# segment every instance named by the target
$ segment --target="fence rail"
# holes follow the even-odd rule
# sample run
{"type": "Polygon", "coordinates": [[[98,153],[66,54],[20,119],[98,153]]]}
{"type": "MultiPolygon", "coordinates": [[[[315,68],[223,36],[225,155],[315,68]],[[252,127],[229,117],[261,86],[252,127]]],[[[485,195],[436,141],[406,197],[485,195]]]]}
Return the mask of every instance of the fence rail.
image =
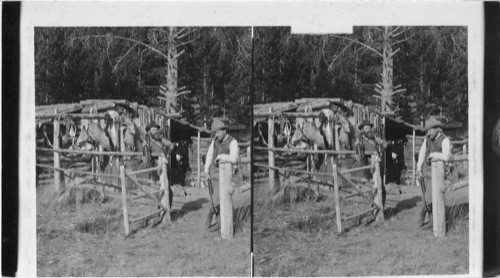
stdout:
{"type": "Polygon", "coordinates": [[[269,147],[260,147],[254,146],[253,148],[256,150],[262,150],[276,152],[286,152],[295,153],[316,154],[325,154],[344,155],[349,155],[356,154],[356,151],[340,150],[312,150],[292,149],[285,148],[269,147]]]}
{"type": "Polygon", "coordinates": [[[42,148],[36,148],[36,151],[45,151],[49,152],[66,153],[80,154],[97,155],[103,155],[124,156],[141,156],[144,154],[141,152],[127,152],[107,151],[90,151],[76,150],[62,149],[42,148]]]}

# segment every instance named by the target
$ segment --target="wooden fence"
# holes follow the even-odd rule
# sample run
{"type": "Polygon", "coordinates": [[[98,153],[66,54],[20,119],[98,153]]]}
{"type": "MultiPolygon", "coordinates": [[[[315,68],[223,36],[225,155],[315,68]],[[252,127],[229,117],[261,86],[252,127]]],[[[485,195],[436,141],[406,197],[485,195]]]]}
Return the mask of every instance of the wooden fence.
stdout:
{"type": "MultiPolygon", "coordinates": [[[[444,161],[438,160],[431,163],[432,183],[432,201],[433,207],[432,211],[433,223],[433,233],[435,237],[444,237],[446,234],[445,195],[446,191],[453,191],[468,186],[469,182],[467,181],[460,181],[445,188],[445,174],[444,161]]],[[[468,155],[460,155],[452,158],[449,162],[468,161],[468,155]]]]}
{"type": "MultiPolygon", "coordinates": [[[[65,175],[72,179],[76,178],[72,174],[86,175],[99,178],[116,178],[118,184],[108,183],[101,183],[101,185],[121,190],[122,194],[122,203],[124,219],[124,227],[126,236],[130,234],[129,224],[150,218],[156,215],[163,213],[164,217],[164,221],[171,221],[170,212],[171,205],[169,196],[170,194],[167,173],[167,162],[163,161],[159,166],[136,171],[128,171],[124,169],[123,160],[123,156],[143,156],[142,152],[108,151],[92,151],[60,149],[59,135],[60,119],[67,117],[94,120],[103,119],[105,114],[59,114],[56,109],[54,114],[37,115],[35,119],[52,119],[54,128],[53,144],[54,148],[36,148],[37,151],[44,152],[53,152],[53,165],[41,164],[36,163],[36,167],[54,170],[54,185],[57,190],[62,190],[64,186],[63,177],[65,175]],[[127,194],[135,196],[134,199],[147,197],[157,204],[161,209],[145,216],[137,218],[129,221],[127,194]],[[85,171],[73,169],[65,169],[61,167],[61,153],[80,154],[85,154],[93,157],[91,171],[85,171]],[[119,165],[120,175],[103,173],[98,173],[96,167],[94,167],[93,161],[98,155],[109,155],[115,157],[117,165],[119,165]],[[150,182],[148,180],[137,178],[136,175],[161,170],[161,180],[160,190],[151,192],[140,182],[150,182]],[[131,180],[135,188],[141,191],[142,195],[136,193],[131,191],[127,192],[126,183],[127,179],[131,180]],[[164,191],[164,197],[159,201],[154,195],[164,191]]],[[[118,138],[120,149],[124,149],[121,138],[118,138]]],[[[119,124],[114,123],[112,128],[119,129],[119,124]]],[[[121,134],[121,130],[116,130],[117,134],[121,134]]]]}
{"type": "MultiPolygon", "coordinates": [[[[272,108],[269,108],[269,113],[259,113],[258,116],[268,117],[268,147],[252,147],[256,150],[268,150],[268,164],[258,163],[253,163],[254,166],[269,169],[269,188],[274,192],[276,178],[275,171],[285,171],[298,174],[307,174],[313,176],[333,177],[334,197],[336,215],[337,231],[340,235],[343,231],[342,222],[361,217],[369,213],[376,212],[376,221],[384,221],[384,206],[382,196],[382,182],[380,168],[381,159],[377,156],[372,157],[372,163],[371,165],[339,171],[338,167],[334,161],[333,157],[340,155],[355,155],[356,151],[344,150],[301,150],[278,148],[274,147],[274,117],[276,114],[272,112],[272,108]],[[288,167],[276,167],[275,162],[275,152],[299,153],[314,154],[326,154],[333,155],[331,160],[333,169],[331,173],[307,171],[295,169],[288,167]],[[374,206],[369,209],[350,217],[343,218],[341,213],[342,201],[355,196],[361,196],[374,206]],[[374,178],[374,187],[365,191],[358,189],[353,178],[349,177],[345,174],[361,171],[370,170],[374,168],[373,180],[374,178]],[[355,193],[340,197],[339,191],[340,187],[339,178],[343,179],[350,188],[354,189],[355,193]],[[367,194],[376,190],[377,194],[374,200],[367,194]]],[[[295,113],[280,113],[290,117],[319,117],[319,113],[303,113],[297,112],[295,113]]],[[[333,185],[328,183],[316,182],[330,187],[333,185]]]]}

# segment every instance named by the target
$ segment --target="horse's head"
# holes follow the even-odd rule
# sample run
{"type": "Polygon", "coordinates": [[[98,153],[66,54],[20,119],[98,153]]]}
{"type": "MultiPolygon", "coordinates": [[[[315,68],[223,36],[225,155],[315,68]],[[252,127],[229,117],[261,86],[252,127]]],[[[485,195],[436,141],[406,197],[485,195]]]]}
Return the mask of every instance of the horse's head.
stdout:
{"type": "Polygon", "coordinates": [[[125,150],[128,151],[136,151],[140,149],[143,141],[140,132],[139,128],[131,121],[129,121],[125,120],[122,124],[122,132],[121,136],[125,146],[125,150]]]}
{"type": "Polygon", "coordinates": [[[81,130],[79,135],[76,141],[72,146],[71,149],[86,150],[90,150],[94,149],[94,143],[88,131],[87,127],[83,126],[81,130]]]}
{"type": "Polygon", "coordinates": [[[289,143],[289,147],[293,147],[292,148],[304,140],[306,140],[306,137],[304,132],[303,131],[301,126],[297,125],[292,137],[289,143]]]}

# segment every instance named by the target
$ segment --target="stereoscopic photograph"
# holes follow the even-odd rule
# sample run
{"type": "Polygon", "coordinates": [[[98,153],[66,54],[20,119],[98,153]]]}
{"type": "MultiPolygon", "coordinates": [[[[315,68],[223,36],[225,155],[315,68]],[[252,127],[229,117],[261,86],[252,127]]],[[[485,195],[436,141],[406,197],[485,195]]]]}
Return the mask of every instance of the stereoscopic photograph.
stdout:
{"type": "Polygon", "coordinates": [[[254,126],[254,204],[253,237],[256,276],[354,276],[450,274],[468,274],[469,249],[468,147],[467,28],[458,26],[355,26],[352,34],[304,35],[291,34],[290,28],[260,28],[256,30],[255,47],[255,100],[253,104],[254,126]]]}
{"type": "Polygon", "coordinates": [[[482,4],[471,3],[354,3],[175,2],[119,3],[105,1],[92,3],[22,2],[20,30],[20,75],[19,234],[18,276],[83,277],[210,277],[341,277],[433,275],[477,277],[483,275],[483,166],[482,162],[483,72],[482,4]]]}
{"type": "Polygon", "coordinates": [[[210,27],[149,27],[95,28],[44,27],[35,29],[35,66],[36,128],[37,276],[248,276],[250,272],[250,159],[248,151],[250,144],[250,106],[248,92],[250,84],[250,28],[210,27]]]}

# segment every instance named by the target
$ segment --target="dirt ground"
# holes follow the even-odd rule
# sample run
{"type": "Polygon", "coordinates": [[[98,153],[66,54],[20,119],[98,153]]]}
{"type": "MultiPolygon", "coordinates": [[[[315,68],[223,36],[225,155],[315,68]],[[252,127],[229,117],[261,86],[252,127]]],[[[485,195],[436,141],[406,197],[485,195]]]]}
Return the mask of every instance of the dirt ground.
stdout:
{"type": "MultiPolygon", "coordinates": [[[[37,192],[37,276],[250,276],[250,190],[236,193],[233,197],[233,203],[235,210],[235,237],[230,240],[222,240],[219,233],[209,233],[203,228],[209,204],[207,189],[195,188],[186,188],[187,197],[175,196],[173,206],[174,221],[170,225],[159,224],[155,226],[155,221],[130,225],[132,234],[125,239],[124,233],[122,208],[118,193],[106,203],[95,203],[79,204],[57,208],[52,208],[39,202],[37,192]]],[[[140,216],[154,211],[156,207],[138,200],[130,205],[132,215],[140,216]]]]}
{"type": "MultiPolygon", "coordinates": [[[[332,199],[327,197],[332,193],[321,191],[328,196],[319,202],[304,202],[283,204],[276,207],[255,206],[253,225],[254,253],[254,272],[256,276],[366,276],[450,274],[468,274],[469,253],[468,248],[468,187],[446,195],[448,231],[444,238],[434,238],[431,230],[423,231],[417,228],[417,220],[421,205],[420,189],[412,186],[403,186],[404,194],[388,196],[386,203],[386,221],[381,223],[371,222],[366,218],[359,223],[351,220],[343,224],[347,231],[342,235],[336,235],[335,211],[332,199]]],[[[345,202],[342,207],[344,216],[350,216],[367,208],[366,204],[359,203],[360,199],[345,202]]]]}

